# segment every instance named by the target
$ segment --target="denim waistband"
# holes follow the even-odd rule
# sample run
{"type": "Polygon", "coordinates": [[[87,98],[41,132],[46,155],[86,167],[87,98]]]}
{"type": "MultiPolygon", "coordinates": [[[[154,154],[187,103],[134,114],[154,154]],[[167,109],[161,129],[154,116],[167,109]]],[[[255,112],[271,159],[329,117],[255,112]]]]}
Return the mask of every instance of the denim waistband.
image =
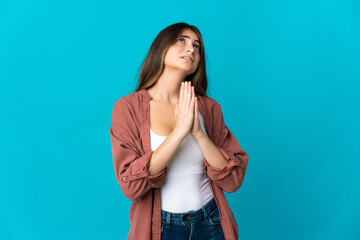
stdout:
{"type": "Polygon", "coordinates": [[[217,208],[216,202],[214,198],[211,199],[211,200],[198,210],[193,210],[188,212],[178,213],[166,212],[168,211],[161,210],[161,219],[163,223],[179,223],[184,224],[187,222],[192,222],[197,220],[201,220],[205,218],[216,208],[217,208]]]}

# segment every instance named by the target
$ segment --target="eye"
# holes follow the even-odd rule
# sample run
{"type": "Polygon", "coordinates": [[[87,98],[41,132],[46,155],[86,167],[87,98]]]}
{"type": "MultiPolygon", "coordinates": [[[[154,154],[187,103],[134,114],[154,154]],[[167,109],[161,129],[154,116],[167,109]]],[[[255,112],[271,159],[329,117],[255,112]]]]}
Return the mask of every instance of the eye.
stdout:
{"type": "Polygon", "coordinates": [[[194,45],[194,47],[196,50],[200,50],[200,45],[194,45]]]}
{"type": "Polygon", "coordinates": [[[184,38],[180,38],[177,40],[179,43],[179,40],[184,41],[184,38]]]}

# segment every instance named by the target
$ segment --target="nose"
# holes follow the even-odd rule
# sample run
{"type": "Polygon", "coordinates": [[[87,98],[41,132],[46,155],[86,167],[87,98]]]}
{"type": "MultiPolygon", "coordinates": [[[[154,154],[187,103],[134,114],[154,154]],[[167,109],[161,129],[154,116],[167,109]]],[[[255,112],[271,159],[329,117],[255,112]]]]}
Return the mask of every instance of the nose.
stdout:
{"type": "Polygon", "coordinates": [[[189,52],[193,54],[195,53],[195,50],[193,46],[190,46],[187,48],[187,52],[189,52]]]}

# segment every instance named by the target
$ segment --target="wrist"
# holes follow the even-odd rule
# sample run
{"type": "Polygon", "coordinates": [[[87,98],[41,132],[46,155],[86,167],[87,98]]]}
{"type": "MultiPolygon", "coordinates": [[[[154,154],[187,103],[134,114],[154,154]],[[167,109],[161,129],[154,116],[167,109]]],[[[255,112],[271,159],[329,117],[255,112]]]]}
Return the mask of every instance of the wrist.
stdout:
{"type": "Polygon", "coordinates": [[[173,129],[173,130],[170,134],[172,137],[180,141],[181,141],[187,136],[184,136],[182,132],[178,131],[176,130],[178,129],[173,129]]]}
{"type": "Polygon", "coordinates": [[[202,140],[203,139],[208,137],[204,132],[202,129],[201,131],[198,132],[200,133],[194,134],[192,135],[196,142],[198,142],[202,140]]]}

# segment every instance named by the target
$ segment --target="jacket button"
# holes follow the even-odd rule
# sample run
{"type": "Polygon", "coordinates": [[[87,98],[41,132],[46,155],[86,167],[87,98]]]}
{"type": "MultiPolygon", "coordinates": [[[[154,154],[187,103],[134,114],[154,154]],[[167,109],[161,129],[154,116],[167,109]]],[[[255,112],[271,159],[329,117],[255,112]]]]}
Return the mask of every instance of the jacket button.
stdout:
{"type": "Polygon", "coordinates": [[[126,179],[126,177],[125,177],[122,178],[124,182],[126,179]]]}

